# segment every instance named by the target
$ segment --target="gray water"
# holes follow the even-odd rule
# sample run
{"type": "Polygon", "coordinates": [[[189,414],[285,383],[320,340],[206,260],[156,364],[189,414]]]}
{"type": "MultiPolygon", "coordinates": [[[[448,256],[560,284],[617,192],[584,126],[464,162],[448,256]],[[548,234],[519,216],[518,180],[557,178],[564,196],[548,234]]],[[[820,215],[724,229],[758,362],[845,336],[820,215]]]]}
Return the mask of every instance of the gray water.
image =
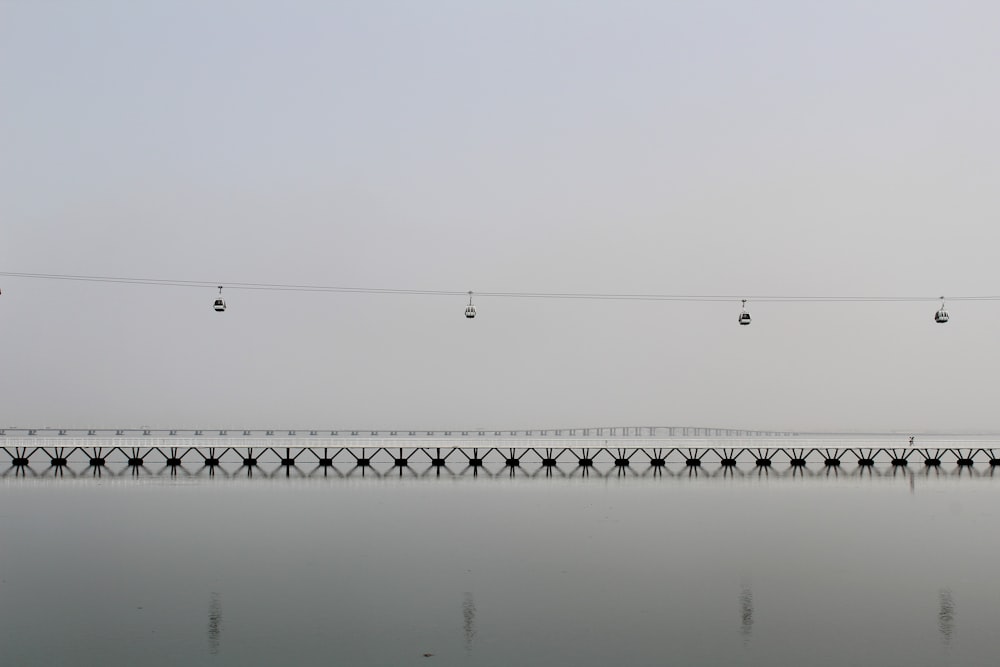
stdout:
{"type": "Polygon", "coordinates": [[[1000,582],[998,578],[1000,485],[989,475],[926,474],[921,467],[914,474],[781,476],[770,475],[552,478],[446,476],[441,478],[346,478],[146,477],[3,478],[0,488],[0,662],[13,665],[719,665],[996,665],[998,657],[994,639],[1000,627],[1000,582]]]}

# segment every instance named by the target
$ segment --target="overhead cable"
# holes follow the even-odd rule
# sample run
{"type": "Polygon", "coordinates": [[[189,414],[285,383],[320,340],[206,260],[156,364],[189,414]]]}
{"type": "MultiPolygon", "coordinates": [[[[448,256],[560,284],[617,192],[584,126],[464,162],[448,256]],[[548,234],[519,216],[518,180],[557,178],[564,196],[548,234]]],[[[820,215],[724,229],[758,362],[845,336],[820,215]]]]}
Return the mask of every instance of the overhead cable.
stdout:
{"type": "MultiPolygon", "coordinates": [[[[893,296],[863,295],[819,295],[675,294],[639,293],[477,291],[476,297],[524,299],[638,301],[720,302],[749,300],[755,302],[922,302],[940,300],[942,296],[898,295],[893,296]]],[[[439,296],[466,296],[469,290],[442,290],[270,283],[212,280],[190,280],[131,277],[17,272],[0,272],[1,277],[28,279],[51,280],[216,289],[221,285],[228,290],[249,290],[372,294],[439,296]]],[[[949,301],[999,301],[1000,295],[952,295],[947,297],[949,301]]]]}

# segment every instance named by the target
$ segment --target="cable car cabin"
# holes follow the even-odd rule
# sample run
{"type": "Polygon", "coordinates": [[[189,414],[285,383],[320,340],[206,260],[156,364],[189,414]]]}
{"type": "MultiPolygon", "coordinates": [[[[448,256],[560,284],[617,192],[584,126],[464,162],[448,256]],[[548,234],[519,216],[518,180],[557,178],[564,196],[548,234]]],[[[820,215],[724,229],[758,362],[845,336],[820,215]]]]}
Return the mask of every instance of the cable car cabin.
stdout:
{"type": "Polygon", "coordinates": [[[949,315],[947,311],[942,308],[938,311],[937,311],[934,318],[936,323],[947,323],[949,320],[949,315]]]}
{"type": "Polygon", "coordinates": [[[476,310],[474,306],[470,304],[466,307],[465,312],[465,318],[474,318],[476,315],[476,310]]]}
{"type": "Polygon", "coordinates": [[[221,298],[217,298],[214,302],[214,310],[217,312],[223,312],[226,310],[226,306],[225,301],[221,298]]]}
{"type": "Polygon", "coordinates": [[[740,325],[751,325],[751,315],[747,312],[742,312],[739,316],[738,321],[740,325]]]}

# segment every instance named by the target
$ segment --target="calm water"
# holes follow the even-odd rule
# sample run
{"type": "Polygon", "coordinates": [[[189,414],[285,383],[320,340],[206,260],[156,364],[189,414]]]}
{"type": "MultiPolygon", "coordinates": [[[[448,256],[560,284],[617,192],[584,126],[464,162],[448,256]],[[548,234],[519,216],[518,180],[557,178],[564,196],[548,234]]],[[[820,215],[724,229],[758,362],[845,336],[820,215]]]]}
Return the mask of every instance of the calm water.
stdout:
{"type": "Polygon", "coordinates": [[[997,530],[1000,484],[981,463],[978,475],[910,474],[814,476],[542,478],[515,477],[347,478],[146,477],[6,478],[0,481],[0,644],[4,663],[14,665],[734,665],[996,665],[999,656],[994,638],[1000,629],[1000,580],[995,575],[1000,549],[997,530]]]}

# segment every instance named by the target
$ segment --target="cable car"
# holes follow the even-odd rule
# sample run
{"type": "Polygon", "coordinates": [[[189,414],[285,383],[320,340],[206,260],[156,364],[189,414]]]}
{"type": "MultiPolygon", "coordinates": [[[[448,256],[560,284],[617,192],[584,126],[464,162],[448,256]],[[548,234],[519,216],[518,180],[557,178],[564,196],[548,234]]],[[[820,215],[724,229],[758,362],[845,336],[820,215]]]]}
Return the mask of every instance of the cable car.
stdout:
{"type": "Polygon", "coordinates": [[[472,296],[473,292],[469,290],[469,303],[465,310],[465,318],[475,318],[476,314],[476,309],[472,302],[472,296]]]}
{"type": "Polygon", "coordinates": [[[222,296],[222,291],[223,287],[219,285],[219,296],[215,299],[213,308],[217,312],[225,312],[226,308],[226,304],[222,296]]]}
{"type": "Polygon", "coordinates": [[[941,301],[942,301],[940,309],[936,313],[934,318],[936,323],[947,323],[949,320],[949,315],[945,308],[944,301],[944,297],[941,297],[941,301]]]}
{"type": "Polygon", "coordinates": [[[743,307],[738,319],[739,324],[745,326],[751,324],[751,318],[750,314],[746,310],[746,299],[742,300],[743,307]]]}

